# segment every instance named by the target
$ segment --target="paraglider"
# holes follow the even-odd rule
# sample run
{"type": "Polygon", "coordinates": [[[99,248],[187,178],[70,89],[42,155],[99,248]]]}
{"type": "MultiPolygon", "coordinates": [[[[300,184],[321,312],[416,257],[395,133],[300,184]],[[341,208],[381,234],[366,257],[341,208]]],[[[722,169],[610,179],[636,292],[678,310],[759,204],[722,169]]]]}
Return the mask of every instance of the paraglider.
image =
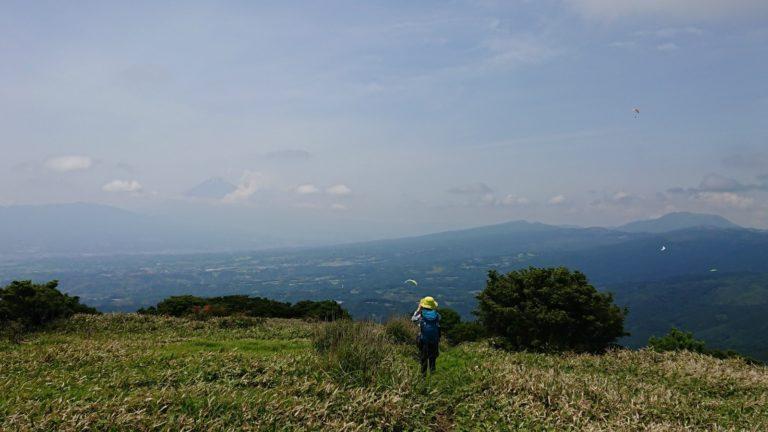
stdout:
{"type": "Polygon", "coordinates": [[[660,251],[664,252],[667,249],[665,245],[663,245],[660,249],[660,251]]]}
{"type": "Polygon", "coordinates": [[[408,279],[403,282],[405,284],[410,284],[415,287],[416,286],[418,286],[418,284],[416,280],[412,279],[408,279]]]}
{"type": "Polygon", "coordinates": [[[640,113],[640,109],[636,107],[636,108],[633,109],[634,117],[636,118],[638,117],[640,113]]]}

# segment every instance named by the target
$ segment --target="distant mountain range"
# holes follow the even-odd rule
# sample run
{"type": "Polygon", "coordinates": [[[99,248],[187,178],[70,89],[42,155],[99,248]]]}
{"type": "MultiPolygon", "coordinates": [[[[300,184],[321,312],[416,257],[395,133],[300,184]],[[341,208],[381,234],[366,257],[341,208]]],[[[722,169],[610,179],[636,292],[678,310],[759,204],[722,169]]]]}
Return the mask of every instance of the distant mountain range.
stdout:
{"type": "Polygon", "coordinates": [[[584,272],[597,288],[615,293],[616,303],[630,307],[627,344],[641,347],[650,335],[658,335],[675,326],[691,331],[719,348],[734,348],[768,361],[768,327],[768,231],[743,228],[717,216],[677,212],[654,220],[634,222],[617,228],[586,228],[557,226],[520,221],[414,237],[301,249],[263,250],[268,241],[235,233],[215,232],[105,206],[86,204],[0,207],[0,255],[15,258],[11,263],[0,261],[0,282],[19,278],[60,279],[65,290],[104,310],[134,310],[170,295],[257,294],[288,301],[331,298],[342,302],[355,316],[379,318],[408,312],[420,295],[433,295],[468,318],[475,305],[474,295],[483,288],[489,268],[505,272],[529,266],[564,266],[584,272]],[[58,258],[54,260],[21,260],[49,255],[198,252],[207,254],[87,258],[58,258]],[[403,279],[418,279],[418,288],[403,285],[403,279]]]}
{"type": "Polygon", "coordinates": [[[684,229],[704,227],[729,229],[741,227],[722,217],[717,215],[692,213],[686,212],[677,212],[667,214],[659,218],[632,222],[618,227],[619,230],[629,232],[637,232],[660,233],[684,229]]]}
{"type": "MultiPolygon", "coordinates": [[[[280,245],[279,239],[258,237],[252,234],[217,228],[193,226],[182,221],[147,216],[104,205],[80,203],[0,207],[0,255],[81,254],[194,252],[259,249],[280,245]]],[[[570,228],[520,221],[409,238],[363,243],[363,247],[385,247],[393,242],[402,246],[412,245],[432,249],[438,255],[451,255],[457,250],[480,256],[488,256],[506,252],[510,248],[543,251],[567,251],[620,243],[645,233],[661,233],[690,228],[741,228],[720,216],[688,213],[673,213],[658,219],[634,222],[615,229],[599,228],[570,228]]],[[[213,178],[188,191],[187,195],[202,198],[219,198],[234,190],[234,186],[219,178],[213,178]]]]}
{"type": "Polygon", "coordinates": [[[214,251],[238,249],[259,249],[265,247],[265,243],[258,238],[224,230],[213,230],[190,225],[180,221],[148,216],[105,205],[81,203],[66,204],[34,205],[0,207],[0,258],[4,256],[15,258],[30,256],[138,253],[172,253],[214,251]]]}

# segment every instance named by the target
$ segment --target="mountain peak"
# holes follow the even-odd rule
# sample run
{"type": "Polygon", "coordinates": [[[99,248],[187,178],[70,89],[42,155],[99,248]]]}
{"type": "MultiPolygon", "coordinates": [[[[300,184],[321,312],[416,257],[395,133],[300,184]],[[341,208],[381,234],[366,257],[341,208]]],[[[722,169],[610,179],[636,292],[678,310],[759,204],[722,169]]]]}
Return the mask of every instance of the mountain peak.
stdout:
{"type": "Polygon", "coordinates": [[[221,199],[236,189],[234,185],[219,177],[214,177],[206,180],[186,192],[185,195],[189,197],[209,199],[221,199]]]}
{"type": "Polygon", "coordinates": [[[638,232],[661,233],[683,229],[707,227],[712,228],[730,229],[742,227],[719,215],[687,212],[672,212],[658,218],[631,222],[618,227],[619,230],[629,232],[638,232]]]}

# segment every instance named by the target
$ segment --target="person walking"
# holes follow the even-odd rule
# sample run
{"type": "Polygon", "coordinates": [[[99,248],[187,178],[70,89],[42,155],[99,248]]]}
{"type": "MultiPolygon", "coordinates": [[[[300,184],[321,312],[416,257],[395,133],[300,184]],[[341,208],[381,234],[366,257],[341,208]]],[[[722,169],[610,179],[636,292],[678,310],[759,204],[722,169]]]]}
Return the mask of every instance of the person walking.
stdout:
{"type": "Polygon", "coordinates": [[[419,335],[417,340],[417,344],[419,351],[421,366],[421,374],[426,375],[427,371],[434,372],[436,368],[436,360],[439,355],[440,327],[440,315],[437,311],[438,304],[433,297],[427,296],[420,300],[419,305],[412,317],[411,320],[419,325],[419,335]]]}

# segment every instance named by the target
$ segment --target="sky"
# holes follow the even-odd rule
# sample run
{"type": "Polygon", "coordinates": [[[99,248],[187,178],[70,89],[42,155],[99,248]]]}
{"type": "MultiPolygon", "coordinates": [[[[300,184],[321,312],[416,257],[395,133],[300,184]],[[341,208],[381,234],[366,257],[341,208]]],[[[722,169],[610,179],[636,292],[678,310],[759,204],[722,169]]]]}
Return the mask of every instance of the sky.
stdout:
{"type": "Polygon", "coordinates": [[[0,205],[84,202],[112,205],[143,213],[188,219],[209,225],[246,226],[278,236],[290,233],[330,241],[400,236],[521,219],[557,224],[611,226],[676,211],[717,213],[745,226],[768,228],[768,2],[757,0],[334,1],[130,1],[27,2],[3,0],[0,9],[0,205]],[[218,196],[190,196],[189,191],[209,178],[232,188],[218,196]]]}

